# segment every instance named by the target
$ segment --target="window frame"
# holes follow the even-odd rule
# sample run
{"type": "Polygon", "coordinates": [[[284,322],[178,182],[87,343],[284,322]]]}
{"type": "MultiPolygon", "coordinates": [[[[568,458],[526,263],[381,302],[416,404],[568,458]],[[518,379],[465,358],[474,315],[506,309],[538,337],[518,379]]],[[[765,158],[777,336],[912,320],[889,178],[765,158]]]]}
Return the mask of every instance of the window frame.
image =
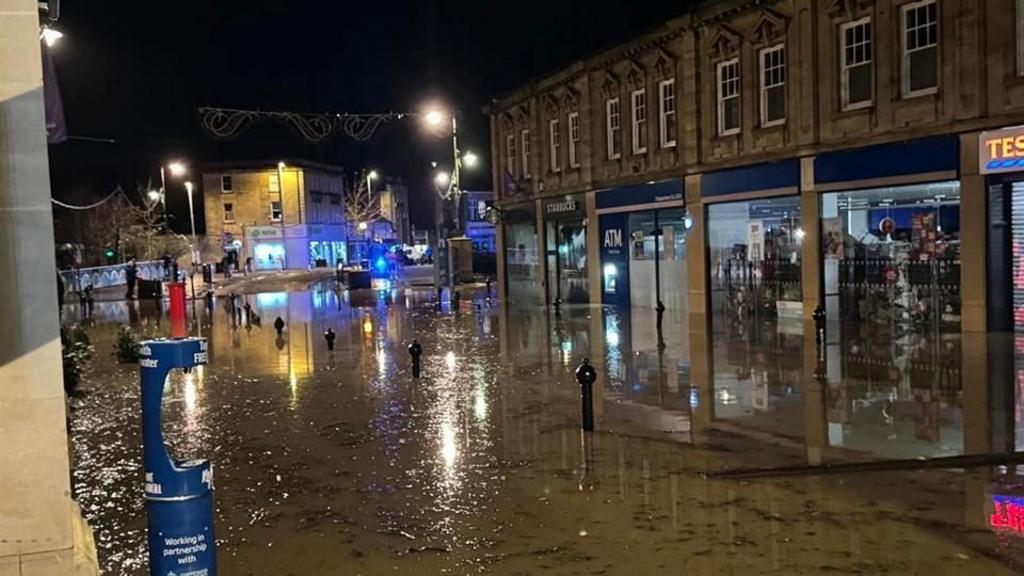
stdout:
{"type": "Polygon", "coordinates": [[[621,159],[621,104],[619,96],[606,99],[606,145],[607,159],[612,161],[621,159]],[[613,116],[612,111],[613,104],[615,108],[614,116],[615,120],[614,126],[612,120],[613,116]],[[619,145],[617,151],[615,145],[617,141],[619,145]]]}
{"type": "Polygon", "coordinates": [[[234,206],[234,202],[222,202],[223,214],[223,223],[235,223],[234,206]],[[228,206],[232,206],[229,211],[228,206]]]}
{"type": "Polygon", "coordinates": [[[561,140],[560,125],[558,118],[549,119],[549,156],[551,172],[556,173],[561,172],[560,157],[561,140]]]}
{"type": "Polygon", "coordinates": [[[516,136],[513,130],[506,135],[506,169],[510,175],[514,178],[517,172],[516,167],[516,142],[515,144],[516,136]]]}
{"type": "Polygon", "coordinates": [[[234,193],[233,186],[233,175],[229,174],[222,174],[220,178],[221,182],[221,194],[230,194],[234,193]],[[229,186],[225,187],[225,182],[227,182],[229,186]]]}
{"type": "Polygon", "coordinates": [[[569,135],[569,144],[568,155],[569,167],[574,169],[580,167],[578,148],[581,138],[581,129],[579,121],[579,111],[574,111],[569,113],[567,119],[569,135]]]}
{"type": "Polygon", "coordinates": [[[873,107],[875,102],[875,48],[874,44],[875,34],[872,16],[868,15],[863,17],[843,23],[839,27],[840,91],[840,106],[843,111],[850,111],[873,107]],[[870,54],[870,58],[852,65],[847,62],[846,57],[847,44],[846,39],[846,30],[867,24],[871,37],[866,41],[870,54]],[[871,73],[871,97],[867,100],[851,103],[849,89],[849,69],[862,65],[868,65],[871,73]]]}
{"type": "Polygon", "coordinates": [[[283,204],[281,200],[275,200],[271,199],[269,202],[269,221],[273,223],[278,223],[282,221],[283,217],[283,204]],[[280,214],[278,218],[274,218],[274,204],[278,204],[280,214]]]}
{"type": "Polygon", "coordinates": [[[938,93],[941,74],[940,53],[940,43],[941,17],[937,0],[920,0],[903,4],[900,8],[901,73],[901,99],[909,99],[938,93]],[[936,18],[933,24],[935,28],[935,43],[923,48],[918,47],[911,51],[907,42],[907,12],[923,7],[931,4],[935,5],[936,18]],[[910,83],[910,59],[911,53],[929,49],[935,49],[936,82],[935,86],[917,90],[911,90],[910,83]]]}
{"type": "Polygon", "coordinates": [[[521,173],[523,178],[527,178],[531,177],[530,168],[530,130],[528,129],[522,129],[520,133],[520,149],[521,173]]]}
{"type": "Polygon", "coordinates": [[[272,193],[281,193],[281,184],[279,174],[273,172],[269,174],[268,181],[268,191],[272,193]]]}
{"type": "Polygon", "coordinates": [[[678,102],[676,94],[675,77],[660,81],[658,85],[659,115],[659,144],[662,149],[674,148],[677,146],[678,134],[678,128],[676,125],[676,135],[670,140],[667,139],[668,127],[672,124],[678,123],[678,102]],[[671,87],[671,94],[666,98],[666,88],[671,87]],[[667,110],[666,102],[671,101],[671,111],[667,110]],[[671,114],[671,121],[668,119],[671,114]]]}
{"type": "Polygon", "coordinates": [[[1016,0],[1016,25],[1015,23],[1016,37],[1015,41],[1016,47],[1016,74],[1019,76],[1024,76],[1024,0],[1016,0]]]}
{"type": "Polygon", "coordinates": [[[785,125],[788,115],[787,104],[787,74],[786,47],[784,41],[758,50],[760,105],[760,127],[767,128],[785,125]],[[768,120],[768,97],[769,89],[781,87],[783,94],[783,113],[781,119],[768,120]],[[782,80],[776,84],[768,85],[766,79],[767,66],[764,58],[774,52],[781,52],[780,64],[782,80]]]}
{"type": "Polygon", "coordinates": [[[631,127],[631,151],[634,156],[642,155],[646,154],[648,150],[646,134],[648,123],[647,106],[646,87],[631,91],[630,97],[631,127]]]}
{"type": "Polygon", "coordinates": [[[717,134],[720,138],[739,134],[742,129],[742,88],[741,84],[742,80],[739,55],[717,63],[715,76],[716,84],[717,122],[717,134]],[[735,99],[739,100],[740,114],[738,125],[734,128],[725,129],[726,116],[724,103],[728,100],[735,99]],[[722,73],[725,68],[734,65],[736,69],[736,90],[735,94],[728,96],[724,96],[723,76],[722,73]]]}

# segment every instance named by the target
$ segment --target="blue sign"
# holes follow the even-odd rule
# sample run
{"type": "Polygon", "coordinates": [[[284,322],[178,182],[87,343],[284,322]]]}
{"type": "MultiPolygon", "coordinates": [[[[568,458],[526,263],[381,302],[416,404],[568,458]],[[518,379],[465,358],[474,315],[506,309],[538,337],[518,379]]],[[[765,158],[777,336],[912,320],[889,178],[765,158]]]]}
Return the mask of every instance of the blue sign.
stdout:
{"type": "Polygon", "coordinates": [[[680,179],[672,179],[663,181],[599,191],[596,195],[596,209],[615,208],[635,205],[652,204],[667,202],[682,202],[684,197],[684,181],[680,179]]]}
{"type": "Polygon", "coordinates": [[[957,172],[959,167],[959,139],[955,134],[905,142],[890,143],[857,149],[840,151],[819,155],[814,162],[815,183],[824,184],[942,172],[957,172]]]}
{"type": "Polygon", "coordinates": [[[154,576],[216,576],[216,555],[213,518],[213,484],[212,467],[208,460],[182,461],[172,460],[167,453],[162,432],[162,403],[164,386],[171,369],[191,369],[198,365],[206,364],[208,359],[207,340],[200,337],[176,340],[156,340],[143,342],[140,349],[143,444],[143,457],[145,477],[144,492],[147,507],[150,574],[154,576]]]}
{"type": "Polygon", "coordinates": [[[601,281],[602,303],[626,307],[630,304],[629,285],[629,257],[627,231],[627,214],[623,213],[600,215],[599,225],[601,240],[601,281]]]}
{"type": "Polygon", "coordinates": [[[701,177],[701,197],[707,197],[793,188],[795,194],[800,184],[800,161],[794,158],[771,163],[766,163],[706,173],[701,177]]]}

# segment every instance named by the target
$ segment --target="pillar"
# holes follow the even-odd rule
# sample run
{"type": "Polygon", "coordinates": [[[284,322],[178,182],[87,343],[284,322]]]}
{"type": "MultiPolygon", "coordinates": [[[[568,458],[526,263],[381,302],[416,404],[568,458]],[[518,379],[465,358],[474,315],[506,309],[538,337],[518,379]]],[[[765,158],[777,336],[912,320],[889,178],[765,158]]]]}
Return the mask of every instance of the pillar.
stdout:
{"type": "Polygon", "coordinates": [[[3,469],[0,479],[0,576],[82,575],[98,573],[93,539],[70,495],[69,462],[57,306],[55,258],[43,98],[38,8],[36,0],[0,0],[0,296],[0,317],[4,318],[5,328],[0,334],[0,459],[3,469]]]}
{"type": "Polygon", "coordinates": [[[536,222],[538,255],[538,272],[540,276],[540,280],[537,301],[542,307],[546,306],[548,303],[547,295],[550,288],[547,285],[548,276],[547,269],[547,264],[546,231],[543,208],[543,201],[539,199],[535,199],[534,204],[536,222]]]}
{"type": "Polygon", "coordinates": [[[706,216],[701,197],[701,175],[686,175],[685,184],[686,208],[694,224],[687,237],[687,278],[689,330],[691,334],[707,332],[709,325],[710,304],[707,291],[708,290],[706,226],[706,216]]]}
{"type": "Polygon", "coordinates": [[[603,290],[601,252],[602,240],[600,234],[599,217],[596,211],[596,191],[590,191],[585,194],[585,206],[587,217],[586,231],[587,253],[587,271],[589,291],[589,300],[591,305],[602,306],[603,290]]]}
{"type": "Polygon", "coordinates": [[[821,268],[820,212],[818,193],[814,186],[814,157],[801,158],[800,204],[801,208],[801,228],[804,232],[801,249],[801,276],[803,307],[803,317],[805,324],[805,332],[809,330],[813,333],[813,312],[821,301],[821,281],[822,277],[821,268]]]}
{"type": "Polygon", "coordinates": [[[506,260],[505,231],[506,224],[502,222],[495,227],[496,272],[497,292],[499,302],[506,302],[508,297],[507,292],[506,260]]]}
{"type": "Polygon", "coordinates": [[[961,330],[965,337],[987,332],[987,282],[986,259],[987,202],[988,196],[985,184],[985,177],[979,172],[978,145],[979,133],[961,134],[960,142],[961,204],[960,208],[961,250],[961,330]]]}

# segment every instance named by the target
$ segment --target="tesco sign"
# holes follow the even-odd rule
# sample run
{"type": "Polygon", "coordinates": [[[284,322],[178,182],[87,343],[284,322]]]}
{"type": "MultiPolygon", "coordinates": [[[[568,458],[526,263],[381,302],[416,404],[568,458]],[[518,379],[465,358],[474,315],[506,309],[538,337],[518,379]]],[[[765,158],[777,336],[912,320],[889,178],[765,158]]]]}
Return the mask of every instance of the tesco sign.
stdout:
{"type": "Polygon", "coordinates": [[[979,157],[980,173],[985,174],[1019,171],[1024,170],[1024,126],[980,133],[979,142],[979,157]]]}

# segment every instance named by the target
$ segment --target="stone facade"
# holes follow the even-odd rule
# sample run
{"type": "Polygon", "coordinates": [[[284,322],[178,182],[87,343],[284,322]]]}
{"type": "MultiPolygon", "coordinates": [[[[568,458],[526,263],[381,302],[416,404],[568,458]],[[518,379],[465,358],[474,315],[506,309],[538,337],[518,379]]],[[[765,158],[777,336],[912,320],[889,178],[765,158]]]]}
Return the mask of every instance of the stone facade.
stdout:
{"type": "MultiPolygon", "coordinates": [[[[944,136],[959,138],[960,163],[941,175],[961,181],[963,331],[984,330],[985,306],[986,178],[978,172],[978,135],[985,130],[1024,124],[1023,2],[1015,0],[725,0],[700,2],[654,30],[518,88],[488,107],[497,206],[508,213],[536,207],[538,255],[545,255],[545,221],[539,209],[545,197],[585,194],[588,262],[600,262],[595,196],[601,191],[672,179],[681,181],[691,225],[687,262],[691,324],[698,328],[706,325],[706,207],[708,203],[749,198],[775,192],[752,185],[743,192],[708,198],[706,175],[796,161],[798,176],[785,193],[799,195],[802,214],[818,217],[822,187],[815,173],[816,160],[827,154],[944,136]],[[931,48],[930,66],[910,65],[919,44],[931,48]],[[772,56],[783,61],[783,81],[769,79],[772,56]],[[907,31],[919,17],[937,22],[925,33],[907,31]],[[769,110],[769,87],[781,85],[782,96],[781,103],[769,110]],[[634,127],[638,107],[646,122],[634,127]]],[[[805,226],[802,259],[803,313],[806,320],[819,301],[822,279],[819,226],[805,226]]],[[[928,173],[868,180],[852,170],[841,179],[867,186],[929,181],[928,173]]],[[[590,303],[601,303],[599,265],[589,265],[590,303]]],[[[499,277],[505,273],[503,235],[498,233],[499,277]]],[[[537,258],[540,279],[548,279],[546,257],[537,258]]]]}

